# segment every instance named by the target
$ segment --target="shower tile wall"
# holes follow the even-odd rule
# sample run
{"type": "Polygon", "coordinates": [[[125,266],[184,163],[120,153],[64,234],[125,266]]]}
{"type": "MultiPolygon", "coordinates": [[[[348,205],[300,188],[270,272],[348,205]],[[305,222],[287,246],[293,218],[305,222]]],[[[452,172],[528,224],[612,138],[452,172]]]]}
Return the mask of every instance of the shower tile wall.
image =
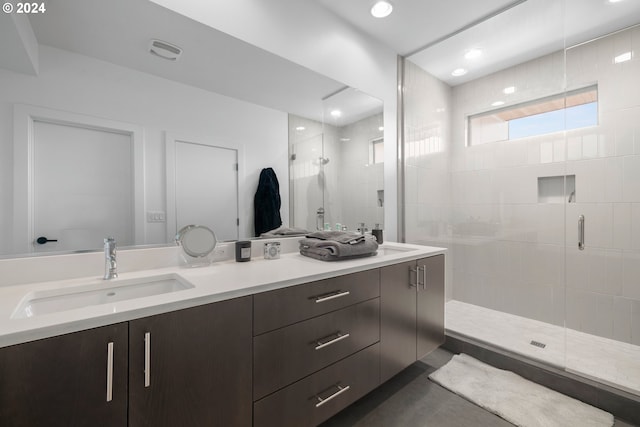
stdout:
{"type": "Polygon", "coordinates": [[[340,157],[343,166],[340,175],[340,198],[342,209],[342,217],[338,220],[342,224],[347,225],[349,229],[355,229],[359,223],[364,222],[369,230],[377,223],[384,226],[384,206],[378,199],[378,192],[384,189],[384,163],[371,164],[370,160],[371,140],[382,137],[383,133],[379,128],[383,125],[383,115],[380,113],[342,127],[338,129],[339,137],[340,157]]]}
{"type": "Polygon", "coordinates": [[[447,298],[466,302],[559,325],[565,325],[565,291],[566,295],[566,325],[572,329],[636,344],[640,341],[640,26],[568,50],[566,60],[566,88],[572,89],[598,84],[599,98],[599,126],[507,142],[466,147],[466,115],[492,110],[491,103],[501,100],[513,104],[564,92],[565,84],[565,54],[558,52],[505,70],[469,83],[450,88],[407,60],[405,70],[405,158],[406,242],[449,247],[447,298]],[[576,203],[541,203],[538,199],[538,177],[575,175],[576,203]],[[577,218],[582,213],[586,218],[586,251],[577,251],[577,218]],[[613,57],[633,50],[632,61],[614,64],[613,57]],[[515,85],[516,93],[504,95],[503,88],[515,85]]]}
{"type": "MultiPolygon", "coordinates": [[[[492,109],[491,104],[497,100],[512,104],[564,92],[565,83],[565,52],[558,52],[452,88],[451,142],[444,138],[443,155],[407,156],[407,240],[417,242],[451,239],[453,286],[448,296],[454,299],[559,325],[565,325],[565,274],[566,278],[566,325],[573,329],[640,345],[640,28],[635,28],[567,50],[567,90],[598,84],[599,98],[599,126],[512,141],[466,147],[466,116],[492,109]],[[575,175],[576,203],[545,203],[538,200],[538,177],[575,175]],[[577,218],[582,213],[586,218],[586,251],[577,250],[577,218]],[[632,61],[614,65],[614,56],[633,50],[632,61]],[[434,188],[435,181],[441,189],[450,186],[451,212],[447,212],[447,198],[434,188]],[[450,153],[451,176],[446,173],[446,153],[450,153]],[[516,93],[504,95],[503,88],[515,85],[516,93]]],[[[423,76],[424,97],[420,106],[407,107],[407,146],[413,142],[410,127],[437,123],[435,100],[447,98],[447,90],[423,76]]],[[[407,87],[416,86],[409,69],[407,87]]]]}
{"type": "Polygon", "coordinates": [[[291,205],[293,209],[294,226],[311,230],[316,228],[316,210],[323,205],[325,210],[325,222],[334,228],[336,224],[347,225],[348,229],[356,230],[358,223],[364,222],[370,230],[377,223],[384,225],[384,207],[378,203],[378,190],[384,189],[384,163],[370,164],[370,144],[372,140],[381,137],[384,133],[378,129],[383,123],[383,116],[381,112],[351,124],[340,127],[289,114],[289,136],[290,152],[296,154],[296,159],[290,162],[291,205]],[[325,157],[330,161],[321,167],[319,157],[325,157]],[[295,130],[301,126],[305,130],[295,130]]]}

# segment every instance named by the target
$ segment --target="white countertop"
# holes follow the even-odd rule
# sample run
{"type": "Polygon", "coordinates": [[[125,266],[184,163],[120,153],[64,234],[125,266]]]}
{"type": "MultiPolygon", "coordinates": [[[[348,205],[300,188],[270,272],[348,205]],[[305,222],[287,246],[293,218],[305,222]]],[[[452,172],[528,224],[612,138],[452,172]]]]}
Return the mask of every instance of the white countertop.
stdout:
{"type": "Polygon", "coordinates": [[[416,259],[445,253],[446,249],[434,247],[395,243],[382,244],[376,256],[343,261],[325,262],[303,256],[296,252],[282,254],[279,260],[266,260],[261,257],[254,257],[250,262],[238,263],[231,261],[216,262],[209,266],[200,268],[170,267],[121,273],[118,278],[104,283],[115,285],[119,281],[170,274],[175,274],[194,287],[186,290],[98,305],[90,306],[20,319],[11,319],[12,314],[23,299],[35,292],[78,286],[102,281],[101,277],[87,277],[0,287],[0,348],[39,339],[116,323],[214,302],[342,275],[416,259]]]}

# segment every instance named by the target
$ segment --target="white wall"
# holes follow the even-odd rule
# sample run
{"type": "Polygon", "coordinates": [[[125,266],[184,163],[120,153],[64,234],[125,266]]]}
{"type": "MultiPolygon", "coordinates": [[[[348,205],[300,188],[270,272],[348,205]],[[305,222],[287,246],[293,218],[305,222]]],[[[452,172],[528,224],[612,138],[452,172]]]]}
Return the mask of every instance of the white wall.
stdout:
{"type": "MultiPolygon", "coordinates": [[[[38,76],[26,75],[0,69],[0,196],[0,254],[9,250],[4,246],[10,239],[13,190],[13,105],[17,103],[33,105],[137,124],[145,128],[145,172],[146,210],[165,210],[165,177],[164,130],[187,138],[208,138],[228,147],[242,147],[244,151],[244,176],[240,176],[240,194],[242,206],[240,236],[251,236],[253,229],[253,199],[262,167],[273,167],[283,184],[288,181],[287,146],[287,114],[146,74],[58,49],[40,46],[40,72],[38,76]]],[[[148,243],[168,242],[164,223],[147,224],[148,243]]],[[[283,221],[288,222],[288,187],[281,185],[283,221]]]]}
{"type": "Polygon", "coordinates": [[[235,0],[231,3],[172,0],[152,0],[157,3],[266,50],[379,98],[384,101],[385,173],[384,181],[386,204],[384,213],[387,237],[390,241],[397,239],[397,182],[396,109],[397,99],[396,54],[390,49],[355,29],[331,12],[312,0],[281,0],[277,1],[251,0],[235,0]]]}

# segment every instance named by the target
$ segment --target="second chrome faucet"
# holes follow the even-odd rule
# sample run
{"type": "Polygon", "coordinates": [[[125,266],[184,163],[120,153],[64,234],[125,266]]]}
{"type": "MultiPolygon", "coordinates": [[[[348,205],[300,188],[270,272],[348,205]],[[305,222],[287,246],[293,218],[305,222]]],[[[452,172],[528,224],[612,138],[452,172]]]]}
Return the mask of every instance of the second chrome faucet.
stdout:
{"type": "Polygon", "coordinates": [[[112,237],[108,237],[104,239],[105,266],[105,270],[104,279],[109,280],[118,277],[117,271],[116,252],[116,240],[112,237]]]}

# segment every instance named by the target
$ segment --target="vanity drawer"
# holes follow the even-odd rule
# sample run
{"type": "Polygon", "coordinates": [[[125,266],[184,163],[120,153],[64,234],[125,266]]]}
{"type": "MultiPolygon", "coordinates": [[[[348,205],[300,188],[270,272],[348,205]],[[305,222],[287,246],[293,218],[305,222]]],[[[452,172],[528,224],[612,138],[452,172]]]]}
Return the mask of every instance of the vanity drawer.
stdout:
{"type": "Polygon", "coordinates": [[[349,405],[379,385],[379,344],[375,344],[353,355],[254,403],[254,427],[299,426],[316,426],[349,405]]]}
{"type": "Polygon", "coordinates": [[[254,400],[259,399],[302,378],[379,341],[379,297],[358,304],[255,337],[254,338],[254,400]]]}
{"type": "Polygon", "coordinates": [[[379,269],[374,269],[276,290],[254,295],[254,335],[258,335],[284,326],[346,307],[350,305],[380,296],[379,277],[379,269]]]}

